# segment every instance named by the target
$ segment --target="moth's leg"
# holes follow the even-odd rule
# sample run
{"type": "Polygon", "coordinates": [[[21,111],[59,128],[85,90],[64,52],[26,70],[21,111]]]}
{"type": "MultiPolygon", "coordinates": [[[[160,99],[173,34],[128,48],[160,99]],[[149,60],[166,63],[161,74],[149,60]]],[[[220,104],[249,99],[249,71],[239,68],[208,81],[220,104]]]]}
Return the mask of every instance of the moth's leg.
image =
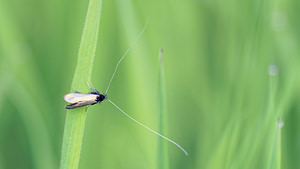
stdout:
{"type": "Polygon", "coordinates": [[[99,93],[99,91],[94,87],[92,83],[90,83],[90,84],[94,90],[95,90],[98,95],[99,93]]]}
{"type": "Polygon", "coordinates": [[[92,87],[91,86],[87,80],[86,81],[86,82],[90,89],[94,91],[94,92],[98,94],[97,90],[92,87]]]}
{"type": "Polygon", "coordinates": [[[88,107],[89,109],[90,105],[87,105],[86,108],[85,112],[86,111],[87,113],[88,107]]]}

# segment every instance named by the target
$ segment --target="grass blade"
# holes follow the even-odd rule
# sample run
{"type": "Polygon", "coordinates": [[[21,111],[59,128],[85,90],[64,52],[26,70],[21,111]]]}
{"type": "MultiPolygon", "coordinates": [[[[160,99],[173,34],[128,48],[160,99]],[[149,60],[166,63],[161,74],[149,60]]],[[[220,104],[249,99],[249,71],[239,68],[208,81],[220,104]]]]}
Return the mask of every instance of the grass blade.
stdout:
{"type": "Polygon", "coordinates": [[[279,119],[277,121],[276,131],[275,134],[272,147],[270,158],[268,169],[281,169],[281,129],[283,126],[283,122],[279,119]]]}
{"type": "MultiPolygon", "coordinates": [[[[165,83],[164,72],[163,53],[163,49],[160,50],[159,58],[160,62],[159,71],[159,92],[158,94],[159,96],[158,120],[158,132],[164,135],[166,134],[165,131],[167,124],[167,116],[166,97],[165,83]]],[[[169,168],[168,157],[167,150],[167,146],[165,140],[161,138],[159,138],[158,143],[157,161],[158,167],[156,168],[161,169],[165,169],[169,168]]]]}
{"type": "MultiPolygon", "coordinates": [[[[271,142],[272,147],[270,147],[270,157],[268,167],[268,169],[280,169],[281,167],[281,130],[283,126],[283,123],[279,117],[277,121],[276,129],[274,134],[274,138],[271,142]]],[[[274,121],[274,114],[278,116],[280,116],[278,109],[278,107],[275,102],[276,98],[278,81],[278,69],[277,65],[273,64],[272,63],[269,67],[270,85],[269,103],[268,114],[268,119],[274,121]]]]}
{"type": "MultiPolygon", "coordinates": [[[[99,28],[101,11],[102,0],[90,0],[87,14],[81,40],[78,56],[77,64],[72,84],[72,88],[78,91],[83,92],[88,92],[89,90],[86,81],[90,82],[93,62],[95,52],[97,43],[98,32],[99,28]]],[[[61,161],[60,166],[61,169],[67,169],[71,168],[74,169],[78,168],[79,161],[85,122],[86,114],[86,107],[82,107],[67,111],[63,140],[62,149],[61,161]]]]}

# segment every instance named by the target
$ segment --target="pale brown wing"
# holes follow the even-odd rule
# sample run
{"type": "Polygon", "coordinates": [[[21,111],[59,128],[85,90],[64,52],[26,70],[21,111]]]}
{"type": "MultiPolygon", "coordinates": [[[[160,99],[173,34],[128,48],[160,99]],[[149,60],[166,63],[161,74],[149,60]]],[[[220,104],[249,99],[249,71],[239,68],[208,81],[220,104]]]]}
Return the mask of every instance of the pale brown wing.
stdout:
{"type": "Polygon", "coordinates": [[[80,101],[75,103],[69,104],[71,105],[66,105],[65,108],[68,109],[72,109],[84,106],[96,104],[98,102],[95,100],[91,100],[89,101],[80,101]]]}
{"type": "Polygon", "coordinates": [[[93,94],[77,93],[68,93],[65,95],[64,96],[65,101],[66,101],[73,104],[73,103],[84,102],[95,101],[97,99],[98,95],[97,94],[93,94]]]}

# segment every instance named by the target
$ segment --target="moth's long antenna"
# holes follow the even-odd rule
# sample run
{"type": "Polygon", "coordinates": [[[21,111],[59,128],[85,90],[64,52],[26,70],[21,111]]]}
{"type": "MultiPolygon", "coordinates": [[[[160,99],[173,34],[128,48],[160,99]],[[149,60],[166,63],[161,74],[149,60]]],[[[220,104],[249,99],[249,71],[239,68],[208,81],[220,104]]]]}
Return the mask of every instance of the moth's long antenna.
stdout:
{"type": "Polygon", "coordinates": [[[133,42],[131,45],[126,51],[119,61],[116,66],[113,74],[109,82],[107,89],[105,93],[106,96],[107,94],[113,79],[117,70],[119,65],[124,58],[134,45],[139,38],[141,37],[145,30],[147,26],[147,22],[148,24],[147,20],[144,27],[137,37],[133,42]]]}
{"type": "Polygon", "coordinates": [[[126,113],[114,103],[110,100],[107,98],[108,101],[112,104],[118,109],[125,115],[129,118],[137,123],[143,127],[154,133],[159,136],[163,138],[172,143],[182,150],[185,154],[186,156],[188,155],[187,151],[178,144],[172,140],[164,136],[148,127],[136,120],[130,116],[126,113]]]}

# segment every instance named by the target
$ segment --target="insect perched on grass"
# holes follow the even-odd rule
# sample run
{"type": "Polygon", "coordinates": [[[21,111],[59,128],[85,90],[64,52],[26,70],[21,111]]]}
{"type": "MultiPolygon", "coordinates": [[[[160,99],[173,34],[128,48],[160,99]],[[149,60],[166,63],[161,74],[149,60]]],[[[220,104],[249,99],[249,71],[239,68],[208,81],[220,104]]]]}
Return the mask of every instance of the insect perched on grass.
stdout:
{"type": "Polygon", "coordinates": [[[187,151],[184,149],[178,144],[172,140],[166,137],[146,126],[133,118],[126,113],[114,103],[109,99],[106,97],[112,81],[114,77],[119,65],[123,59],[126,55],[143,33],[146,27],[146,25],[144,28],[135,40],[127,50],[119,61],[116,66],[113,74],[110,80],[106,91],[105,94],[100,94],[97,89],[94,88],[92,84],[87,83],[87,84],[90,88],[93,91],[89,93],[81,93],[74,90],[74,93],[69,93],[65,95],[64,96],[65,101],[66,101],[72,104],[70,104],[65,106],[66,109],[72,109],[80,107],[93,105],[97,103],[101,103],[102,101],[106,99],[125,115],[129,118],[145,128],[163,138],[172,143],[182,150],[185,154],[186,155],[188,155],[187,151]]]}
{"type": "Polygon", "coordinates": [[[106,96],[101,94],[97,91],[95,91],[93,90],[95,89],[91,88],[94,92],[88,93],[89,94],[81,93],[76,91],[75,93],[69,93],[64,96],[65,101],[66,101],[72,104],[68,105],[66,105],[65,108],[68,109],[73,109],[79,107],[90,105],[93,105],[97,103],[102,102],[105,98],[106,100],[106,96]]]}

